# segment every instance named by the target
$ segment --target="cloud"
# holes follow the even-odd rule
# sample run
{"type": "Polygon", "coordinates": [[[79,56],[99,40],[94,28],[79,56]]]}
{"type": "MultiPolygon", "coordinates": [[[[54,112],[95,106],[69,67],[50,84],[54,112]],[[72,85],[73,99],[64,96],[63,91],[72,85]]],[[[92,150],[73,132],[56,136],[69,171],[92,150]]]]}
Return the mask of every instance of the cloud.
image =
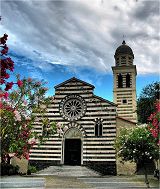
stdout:
{"type": "Polygon", "coordinates": [[[117,1],[83,0],[49,1],[50,0],[40,1],[32,0],[28,1],[24,0],[18,1],[6,1],[2,1],[2,22],[1,29],[2,33],[8,33],[9,35],[8,45],[15,53],[33,60],[30,61],[23,59],[24,62],[18,64],[25,64],[43,72],[48,72],[53,70],[53,64],[67,65],[71,68],[76,69],[80,67],[88,69],[88,68],[96,70],[100,73],[106,73],[111,72],[111,68],[114,64],[114,55],[116,48],[121,44],[124,34],[127,43],[133,50],[135,57],[135,62],[139,74],[154,73],[158,73],[158,69],[156,68],[159,62],[159,30],[158,26],[159,20],[159,16],[158,1],[123,1],[119,0],[117,1]]]}
{"type": "Polygon", "coordinates": [[[156,15],[159,15],[159,1],[155,1],[149,0],[151,1],[143,1],[140,3],[139,4],[138,8],[135,9],[137,10],[133,12],[133,15],[138,19],[143,20],[150,19],[148,18],[152,17],[156,15]]]}

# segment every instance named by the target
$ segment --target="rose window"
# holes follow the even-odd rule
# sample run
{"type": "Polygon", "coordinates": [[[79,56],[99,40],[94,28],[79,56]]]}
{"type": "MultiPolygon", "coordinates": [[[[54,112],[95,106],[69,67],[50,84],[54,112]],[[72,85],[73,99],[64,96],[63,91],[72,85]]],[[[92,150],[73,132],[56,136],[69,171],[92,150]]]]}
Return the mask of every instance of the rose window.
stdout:
{"type": "Polygon", "coordinates": [[[66,119],[71,120],[71,121],[79,119],[84,115],[86,110],[86,106],[85,102],[82,97],[81,97],[77,95],[70,95],[72,96],[68,96],[64,99],[62,101],[60,105],[60,112],[62,116],[66,119]]]}

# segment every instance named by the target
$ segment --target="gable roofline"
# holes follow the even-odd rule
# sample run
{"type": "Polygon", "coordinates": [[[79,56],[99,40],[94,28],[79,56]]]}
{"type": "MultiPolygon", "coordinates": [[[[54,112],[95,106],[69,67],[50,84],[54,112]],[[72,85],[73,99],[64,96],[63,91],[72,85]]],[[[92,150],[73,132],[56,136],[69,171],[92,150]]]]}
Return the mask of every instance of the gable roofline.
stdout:
{"type": "Polygon", "coordinates": [[[118,118],[125,121],[135,124],[138,124],[136,122],[128,120],[128,119],[117,116],[116,118],[118,118]]]}
{"type": "Polygon", "coordinates": [[[54,87],[56,89],[61,86],[66,84],[67,83],[72,81],[76,81],[84,84],[85,85],[90,86],[93,90],[95,87],[94,86],[88,83],[76,78],[77,77],[73,77],[59,84],[54,87]]]}
{"type": "Polygon", "coordinates": [[[98,96],[94,95],[92,96],[98,99],[106,102],[114,106],[118,106],[116,104],[110,101],[98,96]]]}

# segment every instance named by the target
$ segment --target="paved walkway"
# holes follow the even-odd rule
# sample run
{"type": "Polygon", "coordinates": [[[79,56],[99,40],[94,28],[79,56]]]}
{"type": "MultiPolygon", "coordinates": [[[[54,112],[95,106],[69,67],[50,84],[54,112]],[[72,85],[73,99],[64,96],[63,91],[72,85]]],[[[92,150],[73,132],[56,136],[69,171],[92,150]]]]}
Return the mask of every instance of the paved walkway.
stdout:
{"type": "MultiPolygon", "coordinates": [[[[50,167],[30,176],[12,176],[2,177],[0,182],[1,186],[0,188],[5,189],[142,189],[146,188],[145,184],[144,183],[144,177],[143,175],[131,176],[103,176],[105,177],[100,176],[96,173],[82,166],[52,166],[50,167]]],[[[153,177],[148,176],[151,180],[151,177],[154,182],[151,183],[151,189],[158,189],[158,181],[152,176],[153,177]]]]}
{"type": "MultiPolygon", "coordinates": [[[[122,176],[101,176],[96,172],[89,169],[83,166],[51,166],[39,172],[35,175],[40,176],[45,176],[46,182],[46,188],[53,188],[51,187],[58,189],[63,188],[68,189],[73,188],[75,189],[82,188],[107,189],[133,189],[137,188],[142,189],[147,187],[144,183],[144,176],[132,176],[128,177],[122,176]]],[[[154,188],[153,186],[150,188],[154,188]]],[[[156,188],[158,189],[158,187],[154,187],[156,188]]]]}
{"type": "MultiPolygon", "coordinates": [[[[112,177],[108,177],[92,178],[77,178],[79,179],[85,183],[90,185],[92,188],[97,189],[144,189],[144,188],[146,189],[146,186],[143,181],[133,180],[131,179],[133,178],[120,177],[114,176],[110,176],[112,177]]],[[[157,187],[153,187],[153,186],[150,188],[154,189],[152,188],[158,189],[158,185],[157,187]]]]}
{"type": "Polygon", "coordinates": [[[28,189],[32,188],[37,189],[44,189],[45,187],[45,178],[34,178],[18,176],[5,176],[0,179],[0,188],[3,189],[28,189]]]}

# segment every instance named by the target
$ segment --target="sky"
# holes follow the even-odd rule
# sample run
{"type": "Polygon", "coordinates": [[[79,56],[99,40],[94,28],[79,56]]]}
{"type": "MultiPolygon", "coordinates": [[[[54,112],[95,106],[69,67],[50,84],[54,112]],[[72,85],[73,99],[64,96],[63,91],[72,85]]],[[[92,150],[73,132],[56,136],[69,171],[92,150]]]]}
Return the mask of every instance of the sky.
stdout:
{"type": "Polygon", "coordinates": [[[137,99],[143,88],[147,85],[159,80],[160,66],[160,58],[159,54],[160,50],[160,5],[159,0],[57,0],[1,0],[1,16],[0,35],[3,36],[4,32],[8,34],[7,44],[9,48],[9,55],[15,63],[15,73],[19,73],[23,77],[31,77],[40,80],[44,80],[48,82],[47,87],[49,88],[47,95],[51,96],[54,95],[54,86],[72,77],[76,77],[95,86],[94,93],[99,96],[108,100],[113,101],[113,81],[112,66],[115,66],[114,56],[116,49],[121,45],[123,40],[132,48],[134,55],[134,63],[137,68],[137,99]]]}

